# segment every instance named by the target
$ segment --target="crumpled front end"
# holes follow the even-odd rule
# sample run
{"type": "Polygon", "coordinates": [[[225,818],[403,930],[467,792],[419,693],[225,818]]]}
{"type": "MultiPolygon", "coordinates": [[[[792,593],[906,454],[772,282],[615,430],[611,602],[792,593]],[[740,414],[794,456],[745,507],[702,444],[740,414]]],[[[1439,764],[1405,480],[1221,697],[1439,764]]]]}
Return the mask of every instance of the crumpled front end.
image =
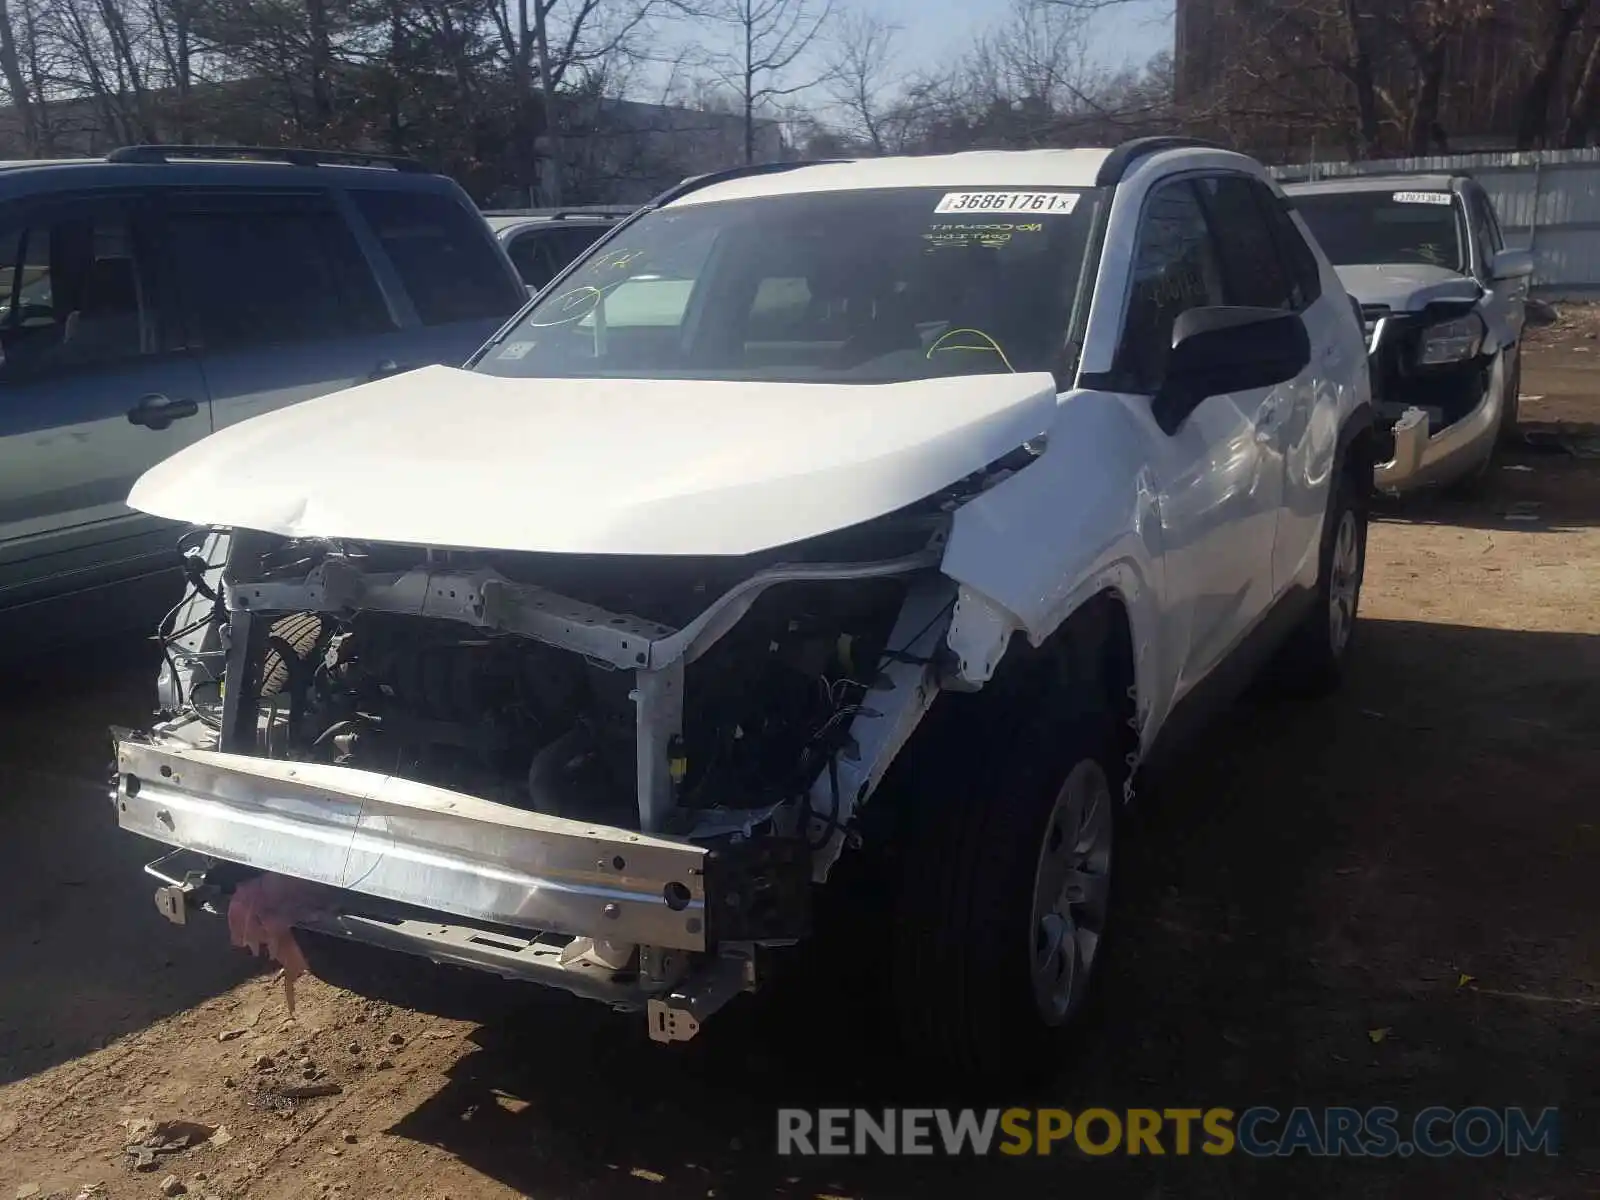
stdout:
{"type": "Polygon", "coordinates": [[[1488,350],[1489,332],[1473,301],[1435,302],[1418,311],[1394,311],[1383,305],[1361,305],[1367,332],[1375,409],[1387,432],[1388,454],[1380,450],[1374,485],[1381,491],[1396,496],[1464,477],[1487,461],[1498,439],[1507,384],[1502,356],[1488,350]]]}
{"type": "Polygon", "coordinates": [[[525,554],[305,539],[218,529],[198,531],[188,559],[193,590],[171,619],[160,683],[165,719],[149,732],[114,732],[119,824],[172,848],[151,866],[161,910],[180,923],[196,908],[221,911],[256,879],[300,881],[285,893],[311,897],[287,918],[298,928],[556,987],[649,1015],[654,1038],[690,1037],[709,1013],[758,981],[764,956],[809,934],[811,893],[848,843],[847,827],[936,697],[956,585],[938,571],[951,511],[992,478],[987,472],[907,510],[762,556],[705,559],[525,554]]]}

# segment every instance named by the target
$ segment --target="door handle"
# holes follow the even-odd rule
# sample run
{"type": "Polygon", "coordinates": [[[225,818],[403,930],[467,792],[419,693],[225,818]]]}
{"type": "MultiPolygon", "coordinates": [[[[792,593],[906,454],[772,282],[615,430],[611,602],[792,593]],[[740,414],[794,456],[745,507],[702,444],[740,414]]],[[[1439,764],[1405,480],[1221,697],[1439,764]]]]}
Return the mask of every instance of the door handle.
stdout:
{"type": "Polygon", "coordinates": [[[142,396],[135,406],[126,412],[129,423],[158,431],[168,428],[173,421],[197,415],[199,411],[199,404],[192,400],[174,400],[158,393],[142,396]]]}
{"type": "Polygon", "coordinates": [[[378,362],[368,377],[369,381],[374,381],[389,377],[404,372],[408,368],[391,359],[385,359],[378,362]]]}

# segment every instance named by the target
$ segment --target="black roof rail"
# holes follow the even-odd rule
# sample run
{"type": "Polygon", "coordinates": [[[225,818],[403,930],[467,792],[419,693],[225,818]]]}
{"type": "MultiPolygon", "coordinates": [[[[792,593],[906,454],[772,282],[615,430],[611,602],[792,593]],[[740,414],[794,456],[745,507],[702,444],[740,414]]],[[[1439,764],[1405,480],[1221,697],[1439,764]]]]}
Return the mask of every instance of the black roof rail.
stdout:
{"type": "Polygon", "coordinates": [[[1354,181],[1369,179],[1380,180],[1399,178],[1430,178],[1454,180],[1466,180],[1475,178],[1468,170],[1454,170],[1409,169],[1401,167],[1384,167],[1376,169],[1366,169],[1368,164],[1363,164],[1363,169],[1359,173],[1339,174],[1322,174],[1313,179],[1309,177],[1309,167],[1300,167],[1289,165],[1277,168],[1283,177],[1283,182],[1304,183],[1316,183],[1354,181]]]}
{"type": "Polygon", "coordinates": [[[848,159],[816,159],[741,165],[686,178],[679,183],[656,196],[643,207],[653,209],[711,185],[737,179],[779,173],[812,166],[837,164],[852,161],[848,159]]]}
{"type": "Polygon", "coordinates": [[[121,147],[106,154],[105,162],[124,164],[163,164],[174,160],[263,161],[310,167],[326,165],[383,166],[407,173],[428,173],[428,168],[416,158],[359,151],[335,151],[290,147],[266,147],[227,145],[187,145],[142,144],[121,147]]]}
{"type": "Polygon", "coordinates": [[[1106,187],[1118,184],[1138,159],[1169,150],[1189,148],[1196,149],[1227,150],[1224,146],[1207,140],[1182,136],[1149,136],[1130,140],[1115,147],[1102,163],[1096,178],[1096,186],[1106,187]]]}

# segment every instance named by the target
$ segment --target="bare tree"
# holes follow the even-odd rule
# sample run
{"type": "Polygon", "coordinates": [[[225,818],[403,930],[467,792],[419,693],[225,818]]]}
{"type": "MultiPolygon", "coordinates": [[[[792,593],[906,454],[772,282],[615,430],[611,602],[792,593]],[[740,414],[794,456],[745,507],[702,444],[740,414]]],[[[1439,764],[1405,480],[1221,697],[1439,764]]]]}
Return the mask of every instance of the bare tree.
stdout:
{"type": "MultiPolygon", "coordinates": [[[[538,183],[547,204],[560,204],[562,191],[559,127],[554,117],[557,94],[572,74],[624,52],[630,52],[656,7],[674,7],[654,0],[508,0],[493,7],[492,14],[508,64],[517,110],[516,124],[519,147],[531,168],[536,162],[542,166],[538,183]]],[[[531,176],[525,181],[531,193],[534,181],[531,176]]]]}
{"type": "Polygon", "coordinates": [[[834,0],[715,0],[703,11],[714,20],[732,28],[736,40],[733,49],[708,55],[708,64],[720,80],[738,95],[744,126],[744,161],[755,162],[755,134],[758,113],[829,80],[831,73],[826,64],[811,73],[797,72],[806,56],[820,41],[834,15],[834,0]]]}
{"type": "Polygon", "coordinates": [[[832,77],[831,96],[846,116],[851,128],[846,132],[864,143],[875,156],[890,153],[891,134],[889,128],[896,116],[889,100],[889,90],[896,77],[894,64],[901,28],[866,13],[853,13],[843,21],[836,40],[836,49],[828,64],[832,77]]]}
{"type": "Polygon", "coordinates": [[[1379,151],[1385,125],[1401,119],[1394,96],[1379,83],[1377,48],[1383,43],[1386,6],[1377,0],[1235,0],[1226,11],[1231,42],[1226,56],[1228,77],[1216,94],[1206,98],[1212,119],[1227,123],[1236,118],[1248,129],[1254,118],[1275,113],[1312,132],[1325,131],[1334,140],[1346,140],[1356,157],[1370,157],[1379,151]]]}
{"type": "Polygon", "coordinates": [[[161,76],[172,93],[171,111],[177,138],[182,143],[190,143],[196,114],[193,110],[193,92],[196,50],[194,28],[197,0],[141,0],[143,19],[153,45],[161,76]]]}
{"type": "Polygon", "coordinates": [[[1092,75],[1087,66],[1088,41],[1086,23],[1081,13],[1070,5],[1047,0],[1013,0],[1012,6],[995,31],[980,41],[971,61],[980,86],[992,98],[1007,97],[1052,113],[1071,111],[1085,100],[1092,75]]]}
{"type": "Polygon", "coordinates": [[[1422,154],[1435,147],[1442,149],[1447,145],[1447,134],[1440,122],[1442,93],[1450,45],[1468,35],[1492,16],[1494,7],[1492,0],[1420,0],[1405,9],[1399,16],[1399,34],[1411,57],[1413,72],[1405,131],[1405,147],[1411,154],[1422,154]]]}

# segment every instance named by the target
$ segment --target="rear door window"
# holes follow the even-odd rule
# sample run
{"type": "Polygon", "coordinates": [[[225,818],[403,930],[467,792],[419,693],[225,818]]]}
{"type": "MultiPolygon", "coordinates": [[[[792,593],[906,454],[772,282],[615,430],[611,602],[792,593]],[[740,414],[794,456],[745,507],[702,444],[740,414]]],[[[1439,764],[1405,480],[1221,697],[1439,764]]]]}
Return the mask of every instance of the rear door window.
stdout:
{"type": "Polygon", "coordinates": [[[1297,310],[1304,310],[1321,298],[1322,290],[1320,265],[1300,229],[1291,216],[1288,203],[1263,185],[1256,185],[1258,201],[1265,211],[1281,253],[1290,270],[1294,290],[1294,305],[1297,310]]]}
{"type": "Polygon", "coordinates": [[[327,196],[314,194],[193,193],[168,198],[167,228],[190,335],[206,350],[215,351],[381,333],[395,328],[378,286],[354,236],[327,196]]]}
{"type": "Polygon", "coordinates": [[[537,290],[546,286],[566,267],[593,244],[607,229],[602,226],[561,226],[551,223],[527,228],[514,235],[506,248],[524,283],[537,290]]]}
{"type": "Polygon", "coordinates": [[[156,351],[158,331],[147,247],[138,234],[135,200],[111,197],[73,202],[0,230],[0,377],[49,377],[78,368],[107,365],[156,351]]]}
{"type": "Polygon", "coordinates": [[[556,273],[552,251],[552,239],[543,228],[534,228],[513,235],[507,246],[508,254],[524,283],[535,290],[541,289],[551,281],[556,273]]]}
{"type": "Polygon", "coordinates": [[[435,193],[366,189],[353,189],[349,194],[379,240],[397,272],[423,325],[432,326],[510,316],[527,298],[506,270],[492,235],[482,218],[447,196],[435,193]]]}

